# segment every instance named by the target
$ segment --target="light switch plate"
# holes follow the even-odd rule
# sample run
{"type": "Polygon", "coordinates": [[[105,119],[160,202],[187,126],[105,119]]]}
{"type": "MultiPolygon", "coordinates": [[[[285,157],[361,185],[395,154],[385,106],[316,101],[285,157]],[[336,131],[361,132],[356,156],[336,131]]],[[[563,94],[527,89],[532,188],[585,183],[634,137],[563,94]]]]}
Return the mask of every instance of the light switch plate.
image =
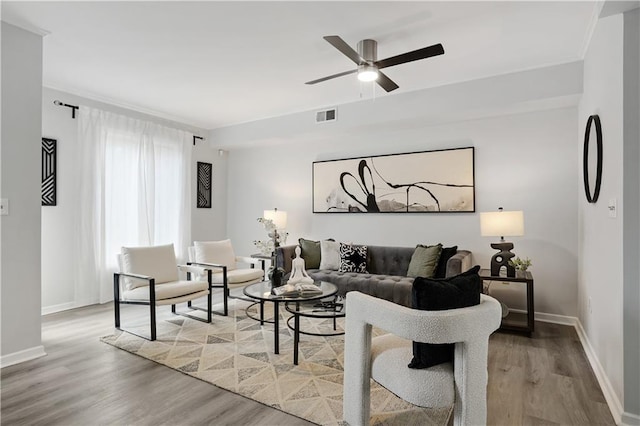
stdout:
{"type": "Polygon", "coordinates": [[[2,198],[4,199],[0,199],[0,215],[9,215],[9,201],[10,200],[2,198]]]}
{"type": "Polygon", "coordinates": [[[614,197],[613,199],[610,199],[608,205],[609,217],[614,218],[618,217],[617,216],[617,201],[614,197]]]}

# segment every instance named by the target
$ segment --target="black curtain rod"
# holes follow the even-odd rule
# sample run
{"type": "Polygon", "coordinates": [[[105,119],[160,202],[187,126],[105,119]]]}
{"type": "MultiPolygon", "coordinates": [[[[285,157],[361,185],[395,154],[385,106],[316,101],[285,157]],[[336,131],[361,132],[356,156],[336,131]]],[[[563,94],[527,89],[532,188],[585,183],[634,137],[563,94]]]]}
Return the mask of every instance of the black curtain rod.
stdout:
{"type": "MultiPolygon", "coordinates": [[[[58,106],[60,106],[67,107],[72,109],[72,119],[75,119],[76,110],[78,110],[79,106],[67,104],[62,102],[58,100],[54,100],[54,104],[58,106]]],[[[199,140],[204,140],[204,137],[193,135],[193,145],[195,146],[197,138],[199,140]]]]}
{"type": "Polygon", "coordinates": [[[72,105],[64,103],[58,100],[54,100],[54,104],[60,106],[67,107],[72,109],[72,119],[75,119],[75,114],[77,109],[79,109],[79,106],[72,105]]]}

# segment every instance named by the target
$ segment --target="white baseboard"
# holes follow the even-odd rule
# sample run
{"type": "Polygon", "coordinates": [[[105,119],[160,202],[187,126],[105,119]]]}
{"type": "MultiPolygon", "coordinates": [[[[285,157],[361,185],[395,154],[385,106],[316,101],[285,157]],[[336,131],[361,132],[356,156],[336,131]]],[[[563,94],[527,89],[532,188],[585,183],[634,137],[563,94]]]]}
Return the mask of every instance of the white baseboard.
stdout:
{"type": "Polygon", "coordinates": [[[624,426],[640,426],[640,416],[630,413],[625,412],[622,414],[621,425],[624,426]]]}
{"type": "Polygon", "coordinates": [[[575,328],[582,345],[585,352],[603,393],[608,406],[616,424],[622,424],[622,416],[623,410],[622,405],[615,393],[612,385],[607,376],[605,371],[600,362],[592,346],[589,341],[585,331],[579,319],[575,324],[575,328]]]}
{"type": "Polygon", "coordinates": [[[46,355],[46,352],[44,351],[44,347],[42,345],[13,353],[1,356],[0,359],[0,368],[4,368],[13,365],[41,357],[46,355]]]}
{"type": "Polygon", "coordinates": [[[68,302],[56,305],[47,306],[41,308],[41,315],[46,315],[64,311],[68,310],[105,302],[99,302],[96,298],[91,300],[85,300],[68,302]]]}
{"type": "Polygon", "coordinates": [[[74,302],[69,302],[61,304],[44,307],[41,308],[41,315],[46,315],[71,309],[78,307],[78,305],[74,302]]]}
{"type": "Polygon", "coordinates": [[[535,320],[538,321],[550,323],[573,326],[575,327],[578,322],[578,318],[576,317],[553,314],[539,312],[535,312],[535,320]]]}

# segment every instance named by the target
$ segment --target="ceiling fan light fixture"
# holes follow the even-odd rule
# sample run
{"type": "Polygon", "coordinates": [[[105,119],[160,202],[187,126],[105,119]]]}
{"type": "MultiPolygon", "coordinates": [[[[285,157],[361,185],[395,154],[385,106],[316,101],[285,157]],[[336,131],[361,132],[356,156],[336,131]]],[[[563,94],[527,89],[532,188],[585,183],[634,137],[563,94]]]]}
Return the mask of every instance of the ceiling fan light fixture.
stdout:
{"type": "Polygon", "coordinates": [[[358,73],[358,78],[360,81],[367,82],[375,81],[378,77],[378,68],[374,65],[364,64],[359,66],[358,73]]]}

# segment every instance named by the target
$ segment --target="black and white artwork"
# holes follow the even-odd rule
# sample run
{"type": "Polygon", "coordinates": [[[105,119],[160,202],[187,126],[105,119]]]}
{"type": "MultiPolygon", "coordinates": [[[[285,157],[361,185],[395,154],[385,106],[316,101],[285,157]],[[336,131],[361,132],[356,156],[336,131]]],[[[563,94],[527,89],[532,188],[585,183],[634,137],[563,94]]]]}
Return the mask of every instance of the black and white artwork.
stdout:
{"type": "Polygon", "coordinates": [[[197,208],[212,208],[211,198],[212,199],[212,163],[197,162],[197,208]]]}
{"type": "Polygon", "coordinates": [[[347,159],[313,162],[313,213],[410,213],[475,212],[474,161],[474,147],[363,157],[347,159]]]}
{"type": "Polygon", "coordinates": [[[56,156],[57,141],[53,139],[42,138],[41,171],[41,206],[56,206],[57,202],[56,191],[56,156]]]}

